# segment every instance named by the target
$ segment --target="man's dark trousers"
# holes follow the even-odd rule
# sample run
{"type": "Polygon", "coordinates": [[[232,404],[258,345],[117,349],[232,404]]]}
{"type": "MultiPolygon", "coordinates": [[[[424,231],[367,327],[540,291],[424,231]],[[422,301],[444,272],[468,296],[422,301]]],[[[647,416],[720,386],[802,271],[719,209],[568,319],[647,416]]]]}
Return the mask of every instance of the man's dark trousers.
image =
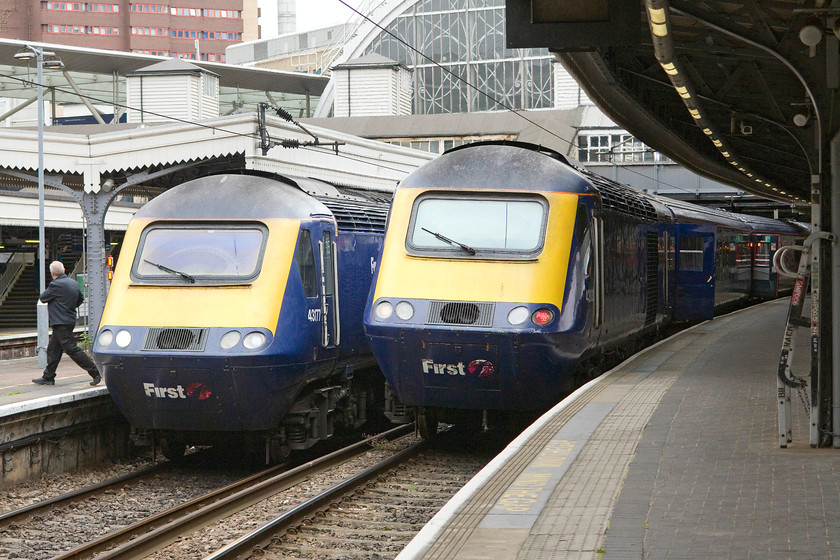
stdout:
{"type": "Polygon", "coordinates": [[[52,332],[47,349],[47,365],[43,374],[44,379],[54,380],[56,374],[56,370],[63,353],[65,353],[78,365],[94,377],[99,373],[96,366],[90,358],[77,344],[73,332],[75,325],[69,325],[59,324],[57,325],[52,325],[52,332]]]}

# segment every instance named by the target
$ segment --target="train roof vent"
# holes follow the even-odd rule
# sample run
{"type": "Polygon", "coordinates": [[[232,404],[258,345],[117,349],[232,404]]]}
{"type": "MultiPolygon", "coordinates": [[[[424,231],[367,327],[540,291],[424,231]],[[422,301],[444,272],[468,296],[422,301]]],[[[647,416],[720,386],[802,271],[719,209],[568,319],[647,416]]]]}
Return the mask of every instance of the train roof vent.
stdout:
{"type": "Polygon", "coordinates": [[[630,187],[610,181],[594,173],[581,171],[585,176],[593,183],[601,195],[604,208],[609,209],[634,216],[644,221],[655,222],[657,218],[654,206],[642,194],[635,191],[630,187]]]}
{"type": "Polygon", "coordinates": [[[332,212],[336,220],[338,232],[367,232],[384,233],[387,217],[387,206],[381,206],[373,204],[331,199],[320,199],[332,212]]]}
{"type": "Polygon", "coordinates": [[[426,320],[426,324],[466,325],[480,327],[487,327],[492,325],[494,309],[494,304],[489,302],[438,301],[430,301],[426,320]]]}
{"type": "Polygon", "coordinates": [[[207,340],[208,329],[204,328],[182,328],[160,327],[153,327],[148,329],[146,335],[143,345],[143,350],[189,351],[203,351],[207,340]]]}

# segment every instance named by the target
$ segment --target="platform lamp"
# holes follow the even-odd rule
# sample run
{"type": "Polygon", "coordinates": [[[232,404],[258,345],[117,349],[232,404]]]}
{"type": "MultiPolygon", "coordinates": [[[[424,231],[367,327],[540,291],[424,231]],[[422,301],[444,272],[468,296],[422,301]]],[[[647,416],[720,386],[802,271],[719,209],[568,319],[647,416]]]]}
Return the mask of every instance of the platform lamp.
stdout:
{"type": "MultiPolygon", "coordinates": [[[[60,69],[64,66],[60,59],[52,52],[30,45],[25,45],[24,49],[13,56],[18,60],[27,61],[36,60],[37,78],[38,126],[38,192],[39,214],[39,250],[38,254],[39,268],[39,294],[45,290],[45,243],[44,210],[44,160],[43,137],[44,116],[43,97],[43,68],[60,69]]],[[[46,350],[48,342],[48,316],[47,305],[39,301],[36,306],[37,330],[37,347],[38,365],[41,369],[45,368],[47,363],[46,350]]]]}

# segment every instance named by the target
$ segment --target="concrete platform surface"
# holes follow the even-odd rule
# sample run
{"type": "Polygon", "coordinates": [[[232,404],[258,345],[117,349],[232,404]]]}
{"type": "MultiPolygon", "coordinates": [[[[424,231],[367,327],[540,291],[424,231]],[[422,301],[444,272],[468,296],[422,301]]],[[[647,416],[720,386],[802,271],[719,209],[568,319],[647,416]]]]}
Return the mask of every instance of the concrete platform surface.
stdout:
{"type": "MultiPolygon", "coordinates": [[[[793,442],[780,449],[777,431],[776,374],[788,303],[783,299],[749,308],[702,324],[651,347],[578,390],[535,423],[458,493],[403,551],[397,559],[729,559],[840,559],[840,449],[810,447],[808,437],[809,417],[804,402],[793,392],[793,442]]],[[[793,371],[807,372],[808,329],[799,329],[793,371]]]]}
{"type": "Polygon", "coordinates": [[[54,397],[66,394],[87,390],[97,393],[107,393],[104,380],[97,386],[92,388],[89,384],[91,380],[90,375],[75,364],[66,354],[61,360],[58,367],[55,385],[51,386],[36,385],[30,380],[42,376],[43,370],[38,367],[38,357],[4,360],[0,360],[0,416],[8,409],[7,405],[19,404],[48,397],[54,397]]]}

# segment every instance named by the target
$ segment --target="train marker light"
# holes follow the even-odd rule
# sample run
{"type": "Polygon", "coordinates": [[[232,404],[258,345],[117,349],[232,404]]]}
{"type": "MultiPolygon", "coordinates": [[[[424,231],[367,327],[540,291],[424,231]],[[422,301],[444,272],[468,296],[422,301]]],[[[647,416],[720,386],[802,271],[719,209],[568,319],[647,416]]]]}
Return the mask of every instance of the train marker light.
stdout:
{"type": "Polygon", "coordinates": [[[229,331],[222,336],[220,340],[220,347],[226,350],[232,348],[238,344],[241,338],[241,334],[237,331],[229,331]]]}
{"type": "Polygon", "coordinates": [[[534,312],[532,316],[532,321],[539,326],[543,326],[548,324],[552,322],[554,318],[554,314],[550,309],[541,308],[534,312]]]}
{"type": "Polygon", "coordinates": [[[527,307],[523,306],[519,306],[514,308],[508,313],[507,318],[508,322],[512,325],[518,325],[524,323],[528,318],[530,313],[527,307]]]}
{"type": "Polygon", "coordinates": [[[403,320],[408,320],[412,318],[414,314],[414,308],[409,302],[405,301],[401,301],[396,305],[395,310],[397,317],[403,320]]]}
{"type": "Polygon", "coordinates": [[[122,348],[125,348],[130,345],[131,341],[131,335],[129,331],[125,330],[119,330],[116,335],[115,340],[118,346],[122,348]]]}
{"type": "Polygon", "coordinates": [[[245,336],[243,341],[243,345],[247,348],[253,350],[258,348],[264,345],[266,341],[266,338],[264,334],[260,332],[252,332],[245,336]]]}
{"type": "Polygon", "coordinates": [[[388,319],[393,313],[393,307],[391,303],[387,301],[382,301],[376,306],[375,313],[378,319],[383,320],[388,319]]]}
{"type": "Polygon", "coordinates": [[[102,331],[99,335],[98,341],[101,347],[105,347],[109,346],[114,340],[114,336],[112,331],[107,329],[102,331]]]}

